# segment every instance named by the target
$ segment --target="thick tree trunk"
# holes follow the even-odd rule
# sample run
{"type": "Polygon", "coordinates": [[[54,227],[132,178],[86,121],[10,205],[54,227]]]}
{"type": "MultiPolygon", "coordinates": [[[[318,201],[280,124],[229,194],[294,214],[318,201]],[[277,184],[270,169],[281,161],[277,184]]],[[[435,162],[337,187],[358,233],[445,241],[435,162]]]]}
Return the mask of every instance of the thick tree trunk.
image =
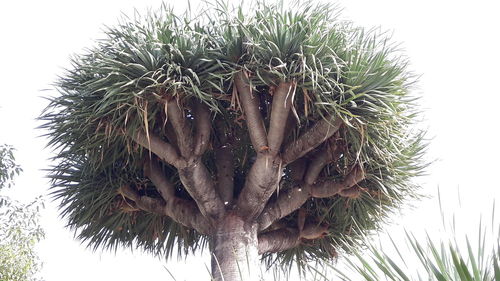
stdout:
{"type": "Polygon", "coordinates": [[[211,263],[213,279],[217,281],[257,281],[261,280],[260,263],[258,251],[258,240],[257,236],[258,230],[258,225],[246,223],[243,219],[232,212],[228,212],[224,218],[219,223],[213,237],[213,250],[211,263]]]}

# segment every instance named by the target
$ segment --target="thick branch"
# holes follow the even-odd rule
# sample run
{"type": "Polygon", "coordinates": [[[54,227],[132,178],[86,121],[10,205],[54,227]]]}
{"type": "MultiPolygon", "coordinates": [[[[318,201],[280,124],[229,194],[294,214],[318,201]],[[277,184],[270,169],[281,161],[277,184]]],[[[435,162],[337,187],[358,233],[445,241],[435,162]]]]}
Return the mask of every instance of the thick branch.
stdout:
{"type": "MultiPolygon", "coordinates": [[[[274,191],[281,177],[281,162],[277,172],[269,168],[268,164],[272,159],[272,155],[259,154],[247,177],[244,188],[240,196],[238,203],[245,215],[250,214],[250,218],[261,215],[259,219],[262,229],[266,228],[277,219],[287,215],[295,210],[304,204],[310,196],[310,185],[314,182],[325,165],[338,158],[339,152],[333,147],[326,146],[325,151],[320,150],[315,156],[305,175],[306,182],[299,187],[288,190],[278,198],[276,202],[272,203],[269,208],[263,208],[274,191]],[[258,161],[264,159],[267,161],[263,168],[263,161],[258,161]]],[[[296,151],[301,158],[305,153],[294,150],[300,148],[307,151],[313,149],[327,139],[317,137],[326,134],[319,131],[323,128],[325,123],[332,132],[325,135],[330,138],[340,127],[341,122],[336,122],[336,127],[332,128],[330,123],[326,123],[323,119],[313,126],[306,135],[299,138],[296,142],[292,143],[291,148],[292,156],[296,151]],[[309,133],[312,138],[308,138],[309,133]]],[[[304,174],[303,170],[304,166],[300,162],[290,166],[292,173],[292,178],[297,179],[298,183],[303,180],[299,177],[304,174]]]]}
{"type": "Polygon", "coordinates": [[[209,145],[211,129],[211,124],[210,111],[207,105],[200,103],[196,103],[194,106],[195,130],[195,134],[194,141],[195,139],[194,155],[199,156],[203,154],[207,149],[209,145]]]}
{"type": "Polygon", "coordinates": [[[202,215],[198,208],[194,203],[186,200],[175,197],[175,188],[171,182],[167,179],[158,165],[153,161],[152,161],[145,164],[145,174],[153,183],[166,203],[165,210],[168,216],[177,218],[176,221],[181,220],[183,225],[194,228],[192,224],[198,225],[198,228],[202,227],[207,228],[208,222],[202,215]]]}
{"type": "Polygon", "coordinates": [[[267,141],[267,135],[265,129],[264,123],[260,112],[259,105],[259,101],[258,97],[253,96],[252,90],[249,83],[248,74],[243,71],[239,71],[235,76],[234,81],[245,117],[248,129],[252,144],[257,152],[261,151],[268,146],[267,141]]]}
{"type": "Polygon", "coordinates": [[[284,141],[286,144],[286,141],[294,131],[294,130],[297,126],[299,124],[299,120],[297,120],[296,116],[293,115],[295,114],[289,114],[287,120],[285,124],[284,141]]]}
{"type": "Polygon", "coordinates": [[[232,203],[233,199],[234,185],[234,168],[232,148],[229,144],[225,143],[220,147],[215,150],[215,156],[217,172],[217,189],[220,196],[223,202],[228,205],[232,203]]]}
{"type": "Polygon", "coordinates": [[[281,192],[276,201],[267,204],[259,218],[259,229],[262,230],[266,229],[273,223],[279,219],[293,212],[301,207],[310,197],[310,187],[307,185],[300,185],[281,192]]]}
{"type": "Polygon", "coordinates": [[[185,166],[178,168],[180,179],[187,191],[196,202],[201,212],[204,216],[213,220],[216,220],[224,214],[224,205],[219,195],[216,191],[215,184],[208,170],[202,162],[200,158],[196,158],[189,161],[185,166]]]}
{"type": "Polygon", "coordinates": [[[313,186],[311,190],[311,195],[316,198],[325,198],[333,196],[344,190],[348,189],[354,186],[365,178],[364,172],[360,166],[356,166],[343,180],[339,182],[330,180],[319,183],[313,186]]]}
{"type": "Polygon", "coordinates": [[[310,240],[321,238],[328,234],[328,226],[326,225],[320,224],[313,222],[310,223],[305,225],[302,231],[300,231],[300,238],[310,240]]]}
{"type": "Polygon", "coordinates": [[[276,189],[282,176],[282,166],[281,159],[277,155],[280,150],[284,137],[286,120],[287,120],[292,103],[292,83],[281,82],[274,94],[270,125],[270,131],[267,137],[259,109],[258,99],[251,97],[251,90],[249,86],[244,72],[241,72],[236,75],[235,81],[246,118],[252,143],[257,153],[257,158],[255,162],[247,175],[245,184],[239,196],[237,206],[239,214],[251,221],[257,218],[260,214],[269,198],[276,189]],[[269,143],[270,147],[266,147],[269,143]]]}
{"type": "MultiPolygon", "coordinates": [[[[140,132],[133,136],[134,140],[142,146],[148,149],[166,162],[172,165],[178,169],[181,181],[188,192],[197,204],[200,211],[204,217],[215,220],[224,214],[224,206],[215,188],[215,184],[210,174],[202,162],[200,157],[207,145],[209,136],[206,132],[210,130],[210,126],[207,127],[205,121],[200,122],[198,142],[198,151],[200,155],[194,155],[193,148],[191,128],[187,121],[187,117],[177,100],[167,101],[166,107],[169,124],[175,133],[177,144],[182,156],[180,156],[175,148],[170,144],[162,140],[158,137],[150,134],[149,139],[144,133],[140,132]]],[[[158,184],[158,189],[162,195],[168,198],[172,193],[159,175],[161,173],[154,173],[152,180],[158,184]]],[[[198,111],[200,120],[209,113],[204,109],[200,108],[198,111]]]]}
{"type": "Polygon", "coordinates": [[[302,231],[292,228],[285,228],[272,231],[261,234],[258,237],[258,244],[259,254],[280,252],[297,247],[301,243],[301,239],[312,240],[324,237],[328,232],[328,227],[323,225],[315,224],[307,224],[302,231]]]}
{"type": "Polygon", "coordinates": [[[154,160],[149,160],[151,161],[146,162],[144,166],[144,172],[147,177],[151,180],[159,192],[163,199],[167,202],[175,197],[175,188],[171,182],[166,178],[161,169],[158,165],[154,160]]]}
{"type": "Polygon", "coordinates": [[[278,186],[282,175],[282,169],[281,160],[279,157],[275,157],[267,153],[259,153],[255,162],[247,175],[244,186],[238,198],[237,206],[240,215],[248,219],[248,221],[252,221],[258,217],[272,194],[278,186]]]}
{"type": "Polygon", "coordinates": [[[125,186],[121,186],[118,192],[125,197],[133,201],[139,209],[152,213],[161,215],[165,215],[164,208],[165,204],[162,200],[145,196],[141,196],[135,189],[128,185],[123,185],[125,186]]]}
{"type": "Polygon", "coordinates": [[[170,144],[164,141],[159,137],[153,134],[149,133],[149,140],[147,135],[143,131],[139,131],[131,135],[133,140],[138,144],[147,149],[156,155],[165,162],[170,164],[176,167],[182,165],[183,161],[178,154],[176,149],[170,144]]]}
{"type": "Polygon", "coordinates": [[[307,166],[307,162],[305,158],[301,158],[296,161],[292,162],[288,167],[289,170],[290,168],[290,176],[292,180],[296,182],[300,182],[303,181],[304,175],[306,171],[307,166]]]}
{"type": "Polygon", "coordinates": [[[361,187],[357,186],[353,186],[353,187],[346,189],[340,191],[339,194],[340,196],[350,198],[357,198],[360,196],[363,189],[361,187]]]}
{"type": "Polygon", "coordinates": [[[215,128],[217,132],[217,136],[215,144],[215,163],[217,171],[217,183],[216,185],[217,191],[225,205],[229,205],[232,204],[234,195],[234,165],[233,144],[234,140],[232,135],[225,125],[224,120],[219,118],[215,120],[215,128]]]}
{"type": "Polygon", "coordinates": [[[211,231],[211,226],[205,217],[203,217],[195,205],[191,202],[177,198],[172,198],[166,202],[160,199],[140,195],[137,191],[128,185],[124,185],[119,189],[119,193],[135,203],[138,208],[144,211],[151,213],[170,217],[172,219],[178,223],[190,228],[192,228],[202,234],[209,234],[211,231]]]}
{"type": "MultiPolygon", "coordinates": [[[[183,110],[180,106],[178,100],[172,100],[167,102],[166,108],[168,117],[169,124],[175,133],[177,144],[182,157],[175,153],[178,160],[174,165],[178,170],[181,181],[188,192],[195,201],[202,214],[206,217],[212,219],[216,219],[224,213],[224,206],[219,196],[216,191],[214,182],[206,168],[202,162],[200,157],[208,146],[208,142],[211,128],[208,108],[196,105],[194,110],[198,116],[196,117],[199,122],[197,122],[196,149],[193,146],[193,138],[190,125],[188,124],[187,117],[183,110]]],[[[169,144],[170,150],[176,150],[169,144]]]]}
{"type": "Polygon", "coordinates": [[[261,234],[258,237],[258,248],[259,254],[280,252],[289,249],[296,247],[300,244],[299,233],[298,229],[288,228],[283,228],[285,229],[280,229],[261,234]]]}
{"type": "MultiPolygon", "coordinates": [[[[191,195],[198,205],[203,215],[208,217],[214,219],[223,214],[224,210],[224,206],[220,198],[215,189],[215,185],[209,173],[199,157],[187,161],[179,156],[176,151],[171,145],[152,135],[150,136],[151,150],[154,153],[167,163],[171,164],[177,168],[182,182],[187,191],[191,195]]],[[[138,134],[138,137],[133,139],[139,144],[144,146],[149,149],[147,139],[144,134],[138,134]]]]}
{"type": "Polygon", "coordinates": [[[288,164],[300,158],[318,146],[332,136],[340,127],[343,121],[339,118],[333,119],[332,117],[327,119],[323,119],[319,121],[315,124],[306,132],[293,142],[286,146],[284,150],[283,157],[283,163],[288,164]]]}
{"type": "Polygon", "coordinates": [[[191,129],[186,119],[186,116],[183,109],[181,108],[178,100],[174,99],[167,102],[167,106],[168,122],[170,122],[174,130],[176,136],[178,147],[180,152],[183,157],[187,158],[193,154],[193,142],[191,129]]]}
{"type": "Polygon", "coordinates": [[[319,174],[326,164],[327,164],[338,159],[339,149],[335,146],[326,146],[316,152],[306,170],[306,160],[301,158],[291,163],[289,167],[291,171],[291,175],[292,179],[300,184],[283,192],[274,202],[267,204],[259,218],[259,225],[261,230],[265,229],[277,220],[293,212],[301,207],[311,196],[311,186],[316,180],[319,174]]]}
{"type": "Polygon", "coordinates": [[[212,220],[217,220],[224,212],[224,206],[215,188],[215,184],[210,174],[201,160],[201,156],[208,146],[209,142],[211,126],[210,125],[210,114],[208,108],[200,104],[195,106],[195,117],[197,129],[195,138],[196,146],[193,151],[193,143],[191,129],[187,121],[187,118],[177,102],[170,101],[167,106],[169,121],[175,132],[179,149],[182,155],[187,161],[185,165],[178,168],[179,174],[181,181],[188,192],[195,201],[202,214],[206,217],[212,220]]]}
{"type": "Polygon", "coordinates": [[[165,208],[166,214],[177,222],[187,227],[192,228],[199,232],[200,234],[204,234],[209,235],[212,231],[212,226],[207,218],[203,216],[198,208],[194,202],[182,199],[176,197],[170,202],[168,202],[165,208]]]}
{"type": "Polygon", "coordinates": [[[268,141],[269,151],[271,154],[275,155],[279,153],[284,137],[285,133],[286,123],[292,104],[293,100],[293,96],[295,93],[295,85],[292,83],[281,82],[277,88],[273,95],[272,108],[270,120],[269,131],[267,138],[268,141]]]}
{"type": "Polygon", "coordinates": [[[170,143],[176,150],[178,154],[179,156],[180,154],[180,152],[178,148],[177,138],[175,134],[175,131],[171,123],[167,120],[164,126],[164,135],[168,143],[170,143]]]}
{"type": "Polygon", "coordinates": [[[319,198],[324,198],[331,197],[338,194],[341,196],[353,198],[359,196],[361,189],[356,185],[364,179],[365,175],[360,166],[356,166],[343,180],[339,182],[330,180],[312,185],[305,184],[299,185],[287,190],[280,194],[276,201],[267,204],[259,218],[259,229],[263,230],[267,228],[276,221],[290,214],[301,207],[310,197],[319,198]]]}
{"type": "Polygon", "coordinates": [[[309,185],[313,184],[317,179],[320,173],[326,165],[330,163],[335,162],[339,159],[341,152],[340,147],[335,144],[331,145],[328,145],[314,153],[313,157],[309,165],[306,173],[304,178],[304,182],[309,185]]]}

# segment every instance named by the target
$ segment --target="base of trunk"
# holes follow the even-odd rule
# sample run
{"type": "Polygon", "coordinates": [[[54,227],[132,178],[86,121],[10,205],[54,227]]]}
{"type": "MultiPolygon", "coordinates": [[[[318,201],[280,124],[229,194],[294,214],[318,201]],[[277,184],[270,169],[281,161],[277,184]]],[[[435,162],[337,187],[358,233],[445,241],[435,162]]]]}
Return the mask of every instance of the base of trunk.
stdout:
{"type": "Polygon", "coordinates": [[[211,262],[213,280],[220,281],[256,281],[261,280],[260,261],[258,251],[258,241],[257,236],[258,226],[255,224],[249,224],[243,221],[243,219],[229,212],[219,224],[213,237],[213,250],[211,262]]]}

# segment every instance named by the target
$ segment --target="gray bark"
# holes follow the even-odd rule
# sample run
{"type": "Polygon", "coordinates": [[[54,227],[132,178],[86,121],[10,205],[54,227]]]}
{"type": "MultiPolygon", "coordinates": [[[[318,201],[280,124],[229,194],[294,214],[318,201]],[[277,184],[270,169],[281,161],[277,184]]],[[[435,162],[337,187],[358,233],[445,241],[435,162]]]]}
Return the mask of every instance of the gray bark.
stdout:
{"type": "Polygon", "coordinates": [[[227,212],[225,217],[219,221],[213,236],[212,247],[212,260],[211,264],[212,270],[213,280],[220,281],[257,281],[262,279],[260,268],[260,257],[258,251],[258,225],[254,223],[250,224],[243,219],[232,212],[227,212]]]}

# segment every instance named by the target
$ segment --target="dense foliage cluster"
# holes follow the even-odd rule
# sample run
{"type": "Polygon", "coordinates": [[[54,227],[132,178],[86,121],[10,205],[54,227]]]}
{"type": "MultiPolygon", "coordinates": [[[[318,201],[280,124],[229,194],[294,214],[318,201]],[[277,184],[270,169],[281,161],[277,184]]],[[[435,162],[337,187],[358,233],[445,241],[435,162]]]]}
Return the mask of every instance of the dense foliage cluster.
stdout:
{"type": "Polygon", "coordinates": [[[35,246],[44,236],[44,232],[40,225],[40,209],[42,206],[42,201],[38,200],[28,204],[17,202],[1,196],[4,204],[0,208],[0,280],[5,281],[30,281],[41,280],[38,275],[41,268],[41,263],[35,250],[35,246]]]}
{"type": "MultiPolygon", "coordinates": [[[[0,145],[0,190],[5,187],[10,187],[12,184],[12,180],[15,176],[21,172],[21,168],[16,164],[13,152],[14,150],[12,146],[6,145],[0,145]]],[[[1,202],[0,205],[1,207],[1,202]]]]}
{"type": "MultiPolygon", "coordinates": [[[[44,237],[44,233],[39,221],[39,210],[42,205],[40,198],[29,204],[23,204],[0,194],[0,280],[5,281],[31,281],[40,280],[37,275],[41,267],[41,264],[35,250],[35,244],[44,237]]],[[[12,147],[7,145],[2,145],[0,148],[0,193],[3,188],[11,187],[13,178],[21,171],[20,166],[16,164],[12,147]]]]}

